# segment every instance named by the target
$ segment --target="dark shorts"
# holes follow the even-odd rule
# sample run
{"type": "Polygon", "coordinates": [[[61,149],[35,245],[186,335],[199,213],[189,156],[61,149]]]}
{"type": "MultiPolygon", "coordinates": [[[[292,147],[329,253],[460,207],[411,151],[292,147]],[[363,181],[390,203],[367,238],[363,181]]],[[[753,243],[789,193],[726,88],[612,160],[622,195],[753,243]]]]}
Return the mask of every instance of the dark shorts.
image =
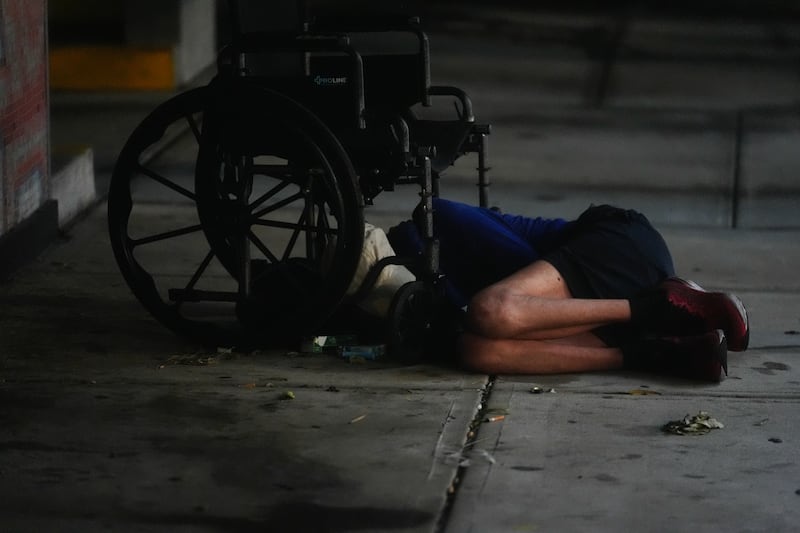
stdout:
{"type": "MultiPolygon", "coordinates": [[[[573,297],[596,299],[627,299],[641,291],[656,285],[666,278],[675,275],[671,255],[663,238],[652,226],[644,215],[635,211],[606,206],[592,206],[568,227],[562,244],[555,250],[546,255],[544,259],[555,267],[563,277],[573,297]]],[[[628,324],[620,324],[600,328],[594,332],[609,346],[620,346],[634,333],[628,324]]]]}

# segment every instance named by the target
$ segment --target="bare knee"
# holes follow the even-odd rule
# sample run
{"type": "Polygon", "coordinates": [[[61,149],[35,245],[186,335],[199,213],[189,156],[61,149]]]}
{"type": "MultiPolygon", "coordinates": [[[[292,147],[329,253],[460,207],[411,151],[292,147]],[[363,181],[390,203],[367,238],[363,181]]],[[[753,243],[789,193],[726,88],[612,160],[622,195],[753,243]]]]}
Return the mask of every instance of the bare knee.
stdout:
{"type": "Polygon", "coordinates": [[[504,288],[490,287],[476,294],[469,303],[466,320],[470,330],[482,336],[492,338],[505,338],[509,333],[513,324],[514,296],[512,292],[504,288]]]}

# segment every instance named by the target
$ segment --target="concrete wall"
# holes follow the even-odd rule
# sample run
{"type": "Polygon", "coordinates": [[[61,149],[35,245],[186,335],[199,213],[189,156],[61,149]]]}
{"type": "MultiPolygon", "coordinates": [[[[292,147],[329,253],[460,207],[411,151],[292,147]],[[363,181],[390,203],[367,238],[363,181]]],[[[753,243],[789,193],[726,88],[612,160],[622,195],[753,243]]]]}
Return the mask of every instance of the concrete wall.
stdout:
{"type": "Polygon", "coordinates": [[[46,0],[0,0],[0,186],[0,236],[30,216],[45,202],[49,195],[48,140],[49,136],[48,109],[46,23],[46,0]]]}

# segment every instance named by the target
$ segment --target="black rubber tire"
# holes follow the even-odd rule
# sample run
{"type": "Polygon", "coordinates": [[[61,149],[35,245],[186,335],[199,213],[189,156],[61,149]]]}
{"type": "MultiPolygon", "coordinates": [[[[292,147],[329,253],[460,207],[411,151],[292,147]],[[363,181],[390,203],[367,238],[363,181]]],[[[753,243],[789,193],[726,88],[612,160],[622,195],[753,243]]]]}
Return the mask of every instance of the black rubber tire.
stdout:
{"type": "Polygon", "coordinates": [[[426,357],[432,347],[432,330],[435,311],[435,301],[433,293],[430,288],[422,281],[413,281],[403,285],[395,294],[390,305],[387,318],[388,338],[388,350],[392,358],[407,364],[418,363],[426,357]]]}
{"type": "MultiPolygon", "coordinates": [[[[334,136],[313,114],[282,95],[250,87],[221,87],[213,84],[185,92],[160,105],[142,121],[129,138],[119,157],[112,176],[108,200],[108,217],[111,242],[120,270],[134,294],[155,318],[177,332],[210,345],[227,346],[284,341],[316,327],[335,309],[349,284],[357,263],[363,240],[363,213],[355,175],[346,153],[334,136]],[[258,259],[242,263],[233,251],[230,225],[218,224],[225,215],[214,211],[226,207],[225,198],[217,194],[210,172],[226,156],[270,151],[263,148],[263,141],[278,134],[268,135],[247,146],[237,146],[220,135],[232,127],[231,116],[241,122],[243,132],[253,132],[268,116],[272,121],[265,124],[275,132],[284,124],[314,152],[323,170],[315,182],[324,181],[322,199],[315,198],[313,202],[328,209],[335,222],[335,243],[327,255],[324,272],[320,267],[323,259],[319,254],[310,261],[297,257],[282,257],[274,264],[258,259]],[[142,264],[133,251],[151,242],[131,236],[131,212],[138,207],[132,192],[139,177],[154,178],[147,168],[149,155],[156,149],[162,150],[161,157],[169,157],[168,131],[188,119],[196,143],[196,165],[189,170],[194,176],[194,191],[187,186],[172,187],[177,184],[168,176],[159,175],[159,183],[177,191],[194,205],[198,222],[190,228],[204,236],[197,257],[205,257],[197,269],[189,266],[190,281],[185,287],[193,289],[198,278],[206,274],[209,262],[219,262],[216,276],[227,274],[231,284],[239,285],[242,266],[260,273],[270,269],[273,282],[281,277],[276,272],[297,277],[310,287],[321,287],[316,294],[293,294],[280,283],[282,312],[265,315],[263,320],[256,319],[270,294],[270,284],[259,283],[256,291],[251,284],[228,304],[230,315],[198,318],[185,310],[193,304],[173,297],[159,268],[142,264]],[[250,117],[242,122],[244,112],[250,117]]],[[[182,238],[185,232],[170,238],[182,238]]]]}

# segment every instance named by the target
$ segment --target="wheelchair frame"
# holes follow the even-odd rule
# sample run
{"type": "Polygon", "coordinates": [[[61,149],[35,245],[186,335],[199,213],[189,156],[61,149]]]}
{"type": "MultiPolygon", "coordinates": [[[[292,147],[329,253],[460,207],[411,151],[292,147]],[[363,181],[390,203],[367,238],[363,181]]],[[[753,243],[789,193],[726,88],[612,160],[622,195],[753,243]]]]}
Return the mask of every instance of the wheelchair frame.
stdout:
{"type": "Polygon", "coordinates": [[[234,39],[219,53],[216,77],[206,86],[185,92],[158,106],[132,134],[119,156],[111,181],[108,210],[111,243],[123,276],[135,295],[158,320],[179,333],[215,346],[248,346],[290,340],[319,331],[342,302],[355,270],[363,242],[363,208],[380,193],[408,183],[419,185],[425,248],[423,259],[388,257],[374,267],[354,297],[366,295],[386,264],[406,264],[420,280],[401,291],[392,303],[390,328],[396,351],[419,353],[424,339],[410,331],[398,331],[401,321],[428,330],[438,314],[441,291],[437,241],[433,230],[432,197],[439,195],[439,174],[466,153],[477,153],[479,205],[487,207],[489,186],[487,158],[489,126],[476,123],[469,96],[459,88],[431,85],[429,41],[417,18],[351,19],[345,22],[321,18],[306,20],[298,32],[242,32],[236,0],[230,0],[234,39]],[[141,236],[133,234],[133,213],[137,207],[136,182],[144,176],[195,204],[199,223],[141,236]],[[201,233],[209,250],[184,285],[168,288],[157,276],[158,267],[144,265],[138,249],[167,241],[201,233]],[[185,122],[197,145],[193,190],[148,167],[146,156],[157,146],[165,145],[171,126],[185,122]],[[391,33],[413,34],[417,48],[412,54],[364,55],[352,44],[357,35],[391,33]],[[458,103],[455,120],[428,120],[417,117],[412,108],[419,104],[429,108],[436,96],[449,97],[458,103]],[[183,312],[192,304],[228,304],[233,313],[221,323],[183,312]],[[202,289],[198,287],[213,265],[231,280],[226,290],[202,289]],[[287,232],[279,253],[253,232],[255,227],[287,232]],[[289,69],[259,68],[259,58],[266,56],[295,62],[289,69]],[[292,219],[264,218],[283,209],[299,209],[292,219]],[[386,77],[403,71],[403,79],[386,77]]]}

